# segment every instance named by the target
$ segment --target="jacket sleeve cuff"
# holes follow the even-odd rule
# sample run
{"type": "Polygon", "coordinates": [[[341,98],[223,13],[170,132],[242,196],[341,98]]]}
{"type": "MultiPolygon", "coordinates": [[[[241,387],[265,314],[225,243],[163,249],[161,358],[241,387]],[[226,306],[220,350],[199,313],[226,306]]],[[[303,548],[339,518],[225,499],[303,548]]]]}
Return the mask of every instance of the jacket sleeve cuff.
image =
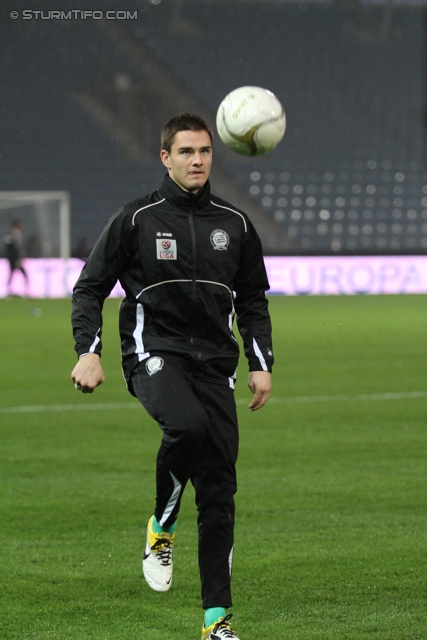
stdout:
{"type": "Polygon", "coordinates": [[[83,348],[81,349],[76,350],[77,352],[78,359],[79,359],[83,356],[91,354],[99,355],[97,356],[101,357],[101,355],[102,354],[96,351],[90,351],[86,348],[87,349],[83,348]]]}
{"type": "Polygon", "coordinates": [[[256,371],[266,371],[270,373],[272,372],[272,363],[266,362],[265,363],[265,368],[261,365],[259,361],[257,362],[249,362],[249,372],[256,371]]]}

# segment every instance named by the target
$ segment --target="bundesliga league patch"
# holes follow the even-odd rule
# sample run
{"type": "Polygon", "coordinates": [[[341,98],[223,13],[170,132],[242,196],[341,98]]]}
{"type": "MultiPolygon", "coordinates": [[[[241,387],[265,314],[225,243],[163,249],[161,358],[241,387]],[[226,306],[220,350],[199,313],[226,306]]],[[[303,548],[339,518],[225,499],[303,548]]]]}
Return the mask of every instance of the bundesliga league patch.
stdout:
{"type": "Polygon", "coordinates": [[[153,356],[147,360],[145,365],[147,372],[150,376],[156,373],[162,369],[164,364],[164,362],[162,358],[158,356],[153,356]]]}
{"type": "Polygon", "coordinates": [[[229,236],[225,231],[220,229],[215,229],[211,234],[210,239],[213,246],[215,250],[226,250],[229,244],[229,236]]]}
{"type": "Polygon", "coordinates": [[[177,249],[176,240],[172,239],[156,239],[157,259],[166,260],[177,260],[177,249]]]}

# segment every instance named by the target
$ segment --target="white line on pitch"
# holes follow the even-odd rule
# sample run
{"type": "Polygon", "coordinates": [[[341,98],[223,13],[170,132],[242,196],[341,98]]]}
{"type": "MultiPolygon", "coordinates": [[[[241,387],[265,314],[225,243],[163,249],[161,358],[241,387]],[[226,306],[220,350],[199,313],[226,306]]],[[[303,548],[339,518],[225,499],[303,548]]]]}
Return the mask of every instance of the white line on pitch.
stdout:
{"type": "Polygon", "coordinates": [[[0,413],[21,413],[44,412],[59,412],[70,411],[103,410],[126,409],[138,408],[141,406],[138,402],[109,403],[78,404],[56,405],[41,405],[27,406],[5,407],[0,407],[0,413]]]}
{"type": "MultiPolygon", "coordinates": [[[[404,399],[410,399],[427,398],[427,391],[418,391],[416,392],[393,392],[374,394],[337,395],[313,396],[276,397],[271,397],[268,402],[277,403],[304,403],[327,402],[367,401],[395,400],[404,399]]],[[[238,404],[245,402],[241,400],[236,400],[238,404]]]]}
{"type": "MultiPolygon", "coordinates": [[[[418,399],[427,398],[427,391],[417,391],[415,392],[395,392],[371,394],[339,395],[309,396],[273,397],[269,398],[269,404],[274,403],[311,403],[334,402],[363,401],[382,401],[406,399],[418,399]]],[[[20,406],[10,407],[0,407],[0,413],[22,413],[45,412],[81,411],[100,410],[129,409],[139,408],[140,404],[136,401],[132,402],[103,403],[83,404],[49,405],[20,406]]],[[[250,404],[250,398],[236,398],[236,403],[240,405],[250,404]]]]}

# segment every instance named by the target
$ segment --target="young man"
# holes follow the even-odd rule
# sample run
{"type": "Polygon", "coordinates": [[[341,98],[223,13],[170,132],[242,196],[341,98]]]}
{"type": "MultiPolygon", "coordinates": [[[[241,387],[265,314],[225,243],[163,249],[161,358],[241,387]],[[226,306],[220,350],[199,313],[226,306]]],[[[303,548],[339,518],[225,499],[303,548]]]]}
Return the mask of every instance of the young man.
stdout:
{"type": "Polygon", "coordinates": [[[198,511],[199,559],[204,617],[201,640],[238,639],[232,630],[225,610],[231,606],[230,578],[233,553],[235,470],[238,448],[237,418],[233,391],[239,350],[231,328],[235,313],[249,364],[249,386],[254,395],[249,407],[253,411],[262,407],[268,399],[271,387],[270,373],[273,362],[270,321],[265,294],[268,286],[260,241],[248,217],[232,205],[211,194],[208,180],[212,161],[212,132],[204,120],[186,112],[170,119],[162,130],[161,159],[168,172],[159,190],[120,209],[113,215],[93,250],[74,289],[72,322],[79,361],[71,375],[76,388],[90,394],[105,378],[100,363],[103,302],[119,279],[126,293],[120,312],[123,369],[128,387],[164,432],[157,459],[155,511],[148,523],[146,548],[143,559],[143,573],[150,587],[157,591],[168,591],[172,580],[172,551],[181,497],[189,479],[195,488],[198,511]]]}

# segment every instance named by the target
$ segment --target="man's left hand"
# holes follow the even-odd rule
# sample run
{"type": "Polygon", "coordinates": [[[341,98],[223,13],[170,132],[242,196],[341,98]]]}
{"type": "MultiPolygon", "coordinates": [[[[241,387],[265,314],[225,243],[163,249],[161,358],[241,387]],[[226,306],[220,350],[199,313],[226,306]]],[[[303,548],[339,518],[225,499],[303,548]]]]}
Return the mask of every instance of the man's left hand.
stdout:
{"type": "Polygon", "coordinates": [[[271,373],[264,371],[253,371],[249,373],[248,385],[254,396],[248,408],[254,411],[262,407],[267,401],[269,397],[271,389],[271,373]]]}

